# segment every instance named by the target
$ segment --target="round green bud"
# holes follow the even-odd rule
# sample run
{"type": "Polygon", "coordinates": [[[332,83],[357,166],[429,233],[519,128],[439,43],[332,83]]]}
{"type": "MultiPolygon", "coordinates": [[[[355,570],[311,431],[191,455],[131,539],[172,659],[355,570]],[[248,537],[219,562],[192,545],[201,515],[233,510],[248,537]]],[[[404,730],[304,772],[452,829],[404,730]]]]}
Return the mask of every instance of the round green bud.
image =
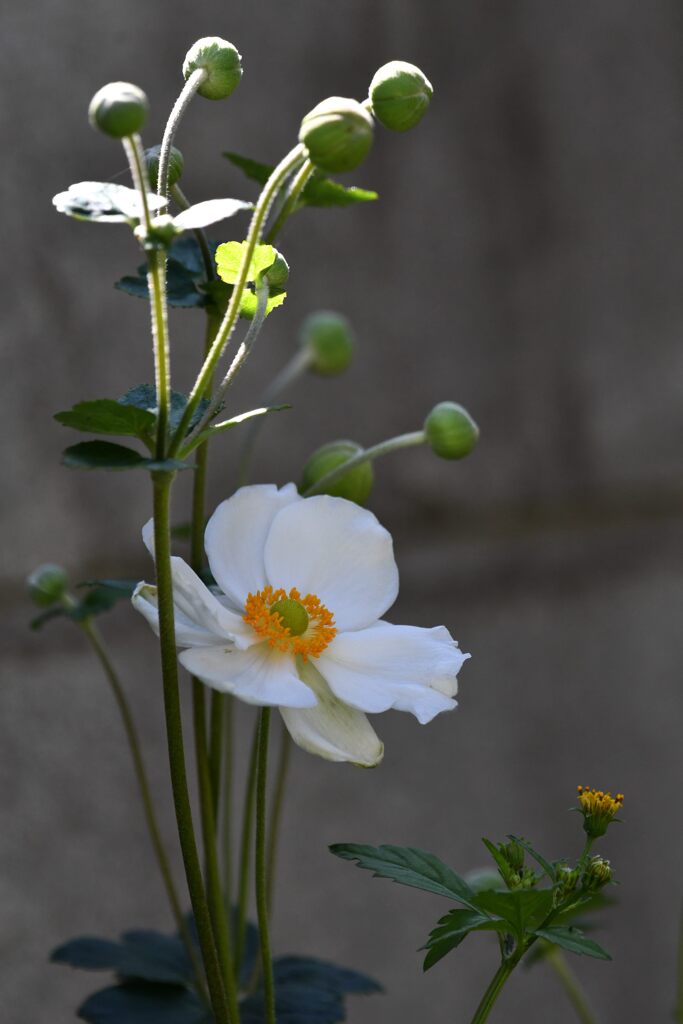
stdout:
{"type": "Polygon", "coordinates": [[[345,371],[352,361],[355,344],[355,340],[350,324],[346,318],[339,314],[329,311],[320,311],[308,316],[302,326],[300,336],[301,346],[310,348],[311,356],[310,370],[324,376],[333,376],[345,371]]]}
{"type": "MultiPolygon", "coordinates": [[[[159,161],[161,150],[161,145],[157,145],[145,150],[145,158],[151,187],[153,191],[157,191],[158,185],[158,179],[159,161]]],[[[184,167],[184,159],[182,153],[176,147],[171,147],[168,169],[168,184],[169,188],[176,184],[180,179],[182,175],[184,167]]]]}
{"type": "Polygon", "coordinates": [[[236,48],[229,42],[219,37],[206,37],[196,41],[187,53],[183,65],[183,75],[186,81],[193,72],[199,69],[205,70],[207,74],[197,91],[204,98],[215,100],[227,98],[238,86],[242,76],[241,56],[236,48]]]}
{"type": "MultiPolygon", "coordinates": [[[[363,450],[359,445],[351,441],[341,440],[326,444],[313,453],[305,465],[300,489],[303,493],[327,475],[363,450]]],[[[374,480],[374,474],[371,462],[367,461],[355,467],[330,486],[316,493],[322,493],[337,497],[341,497],[361,505],[365,504],[371,492],[374,480]]]]}
{"type": "Polygon", "coordinates": [[[269,610],[272,615],[274,613],[280,616],[282,623],[289,631],[292,636],[302,636],[306,631],[309,624],[309,616],[306,610],[300,602],[290,598],[284,598],[271,605],[269,610]]]}
{"type": "Polygon", "coordinates": [[[434,452],[440,457],[453,460],[462,458],[469,454],[476,444],[479,436],[479,429],[469,413],[458,403],[446,401],[436,405],[425,420],[424,428],[428,443],[434,452]]]}
{"type": "Polygon", "coordinates": [[[298,140],[306,146],[311,161],[319,168],[330,173],[337,173],[351,170],[358,166],[368,154],[373,140],[373,119],[362,105],[353,99],[338,97],[330,97],[317,105],[303,118],[298,140]]]}
{"type": "Polygon", "coordinates": [[[391,61],[378,70],[371,81],[369,95],[375,116],[382,125],[390,130],[402,132],[411,129],[421,120],[429,105],[433,94],[433,89],[429,81],[419,68],[412,64],[402,61],[391,61]]]}
{"type": "Polygon", "coordinates": [[[66,572],[61,566],[47,562],[35,569],[29,576],[26,582],[32,599],[36,605],[44,607],[50,606],[60,601],[67,591],[68,579],[66,572]]]}
{"type": "Polygon", "coordinates": [[[145,93],[138,87],[130,83],[122,82],[114,82],[103,86],[93,97],[90,103],[88,114],[91,126],[114,138],[123,138],[134,134],[139,131],[145,122],[149,106],[145,93]]]}
{"type": "Polygon", "coordinates": [[[282,254],[276,250],[276,257],[274,262],[263,273],[263,277],[268,283],[270,288],[279,290],[283,289],[288,280],[290,271],[288,263],[282,254]]]}
{"type": "Polygon", "coordinates": [[[591,857],[585,869],[582,880],[584,888],[590,891],[597,891],[609,883],[612,879],[612,869],[609,860],[596,856],[591,857]]]}

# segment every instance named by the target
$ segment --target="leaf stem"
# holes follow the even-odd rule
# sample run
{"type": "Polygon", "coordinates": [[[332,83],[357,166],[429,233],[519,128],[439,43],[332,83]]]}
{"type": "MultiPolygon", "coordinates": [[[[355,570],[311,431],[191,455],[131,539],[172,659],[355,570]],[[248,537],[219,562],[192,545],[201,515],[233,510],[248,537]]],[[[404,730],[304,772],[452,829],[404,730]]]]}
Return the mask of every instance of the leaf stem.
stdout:
{"type": "Polygon", "coordinates": [[[576,1012],[578,1019],[584,1024],[597,1024],[597,1020],[590,1008],[582,988],[561,950],[556,946],[550,946],[546,954],[545,958],[555,973],[576,1012]]]}
{"type": "Polygon", "coordinates": [[[303,496],[307,497],[320,492],[324,489],[332,485],[345,476],[348,471],[364,463],[406,447],[418,445],[424,443],[426,438],[424,431],[417,431],[394,437],[360,452],[318,480],[303,492],[303,496]]]}
{"type": "Polygon", "coordinates": [[[167,200],[169,193],[168,181],[170,158],[173,142],[181,120],[190,102],[206,77],[208,73],[205,68],[197,68],[187,79],[170,113],[164,132],[159,157],[157,185],[157,193],[167,200]]]}
{"type": "Polygon", "coordinates": [[[210,350],[199,373],[191,392],[184,412],[171,443],[171,452],[175,453],[179,448],[188,426],[218,362],[230,338],[239,314],[240,305],[249,269],[254,251],[260,239],[264,223],[280,184],[302,160],[305,148],[298,143],[273,171],[262,191],[254,210],[242,256],[242,260],[225,315],[210,350]]]}
{"type": "Polygon", "coordinates": [[[289,189],[283,206],[265,237],[266,243],[271,244],[274,240],[295,208],[300,194],[314,171],[314,166],[311,160],[306,159],[294,178],[289,189]]]}
{"type": "Polygon", "coordinates": [[[161,659],[167,739],[172,788],[178,831],[186,876],[216,1024],[236,1024],[231,1019],[224,989],[202,877],[195,836],[187,781],[178,676],[170,553],[170,494],[172,474],[155,471],[152,475],[154,491],[154,532],[161,659]]]}
{"type": "Polygon", "coordinates": [[[518,961],[518,957],[514,957],[508,960],[503,960],[486,990],[470,1024],[482,1024],[488,1019],[490,1012],[494,1005],[503,987],[518,961]]]}
{"type": "Polygon", "coordinates": [[[266,1024],[276,1024],[275,994],[269,934],[267,884],[266,841],[266,804],[268,744],[271,707],[263,707],[261,711],[258,738],[256,804],[255,880],[257,913],[260,937],[261,963],[263,978],[265,1016],[266,1024]]]}

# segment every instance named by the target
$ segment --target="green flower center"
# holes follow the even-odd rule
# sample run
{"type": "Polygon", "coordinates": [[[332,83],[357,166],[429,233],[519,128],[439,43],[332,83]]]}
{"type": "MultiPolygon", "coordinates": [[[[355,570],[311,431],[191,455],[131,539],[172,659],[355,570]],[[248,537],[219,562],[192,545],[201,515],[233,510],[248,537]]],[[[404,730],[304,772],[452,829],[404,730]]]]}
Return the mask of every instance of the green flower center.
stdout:
{"type": "Polygon", "coordinates": [[[277,601],[270,606],[270,613],[279,615],[284,626],[288,629],[292,636],[302,636],[307,630],[309,623],[309,616],[303,605],[297,601],[291,598],[284,598],[277,601]]]}

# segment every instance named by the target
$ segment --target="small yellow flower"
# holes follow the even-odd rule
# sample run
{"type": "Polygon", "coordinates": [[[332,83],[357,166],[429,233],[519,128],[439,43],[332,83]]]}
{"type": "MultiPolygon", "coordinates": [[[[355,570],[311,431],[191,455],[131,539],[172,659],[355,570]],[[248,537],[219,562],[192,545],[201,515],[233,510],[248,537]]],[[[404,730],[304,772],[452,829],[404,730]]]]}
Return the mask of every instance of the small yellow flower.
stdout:
{"type": "Polygon", "coordinates": [[[590,787],[577,786],[580,808],[578,808],[584,816],[584,829],[589,837],[596,838],[605,834],[607,828],[621,808],[625,796],[618,792],[614,798],[611,793],[594,789],[590,787]]]}

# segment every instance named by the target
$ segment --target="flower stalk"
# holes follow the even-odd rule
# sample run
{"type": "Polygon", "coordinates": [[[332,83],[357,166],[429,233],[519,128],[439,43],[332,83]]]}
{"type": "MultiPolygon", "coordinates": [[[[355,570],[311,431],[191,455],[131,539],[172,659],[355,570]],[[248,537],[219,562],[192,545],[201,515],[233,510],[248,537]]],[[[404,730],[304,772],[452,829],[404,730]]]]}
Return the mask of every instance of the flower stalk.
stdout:
{"type": "Polygon", "coordinates": [[[369,448],[362,450],[318,480],[302,493],[305,498],[317,493],[321,493],[326,489],[335,484],[351,470],[367,462],[407,447],[415,446],[424,443],[426,439],[424,431],[421,430],[396,436],[369,448]]]}
{"type": "Polygon", "coordinates": [[[275,992],[269,934],[268,908],[266,844],[266,801],[268,744],[271,707],[262,707],[260,714],[257,755],[255,871],[256,904],[260,938],[261,966],[263,981],[266,1024],[276,1024],[275,992]]]}
{"type": "Polygon", "coordinates": [[[168,180],[171,151],[179,125],[186,110],[194,96],[208,76],[206,68],[198,68],[189,75],[170,113],[163,136],[159,158],[157,185],[157,193],[167,200],[169,196],[168,180]]]}

